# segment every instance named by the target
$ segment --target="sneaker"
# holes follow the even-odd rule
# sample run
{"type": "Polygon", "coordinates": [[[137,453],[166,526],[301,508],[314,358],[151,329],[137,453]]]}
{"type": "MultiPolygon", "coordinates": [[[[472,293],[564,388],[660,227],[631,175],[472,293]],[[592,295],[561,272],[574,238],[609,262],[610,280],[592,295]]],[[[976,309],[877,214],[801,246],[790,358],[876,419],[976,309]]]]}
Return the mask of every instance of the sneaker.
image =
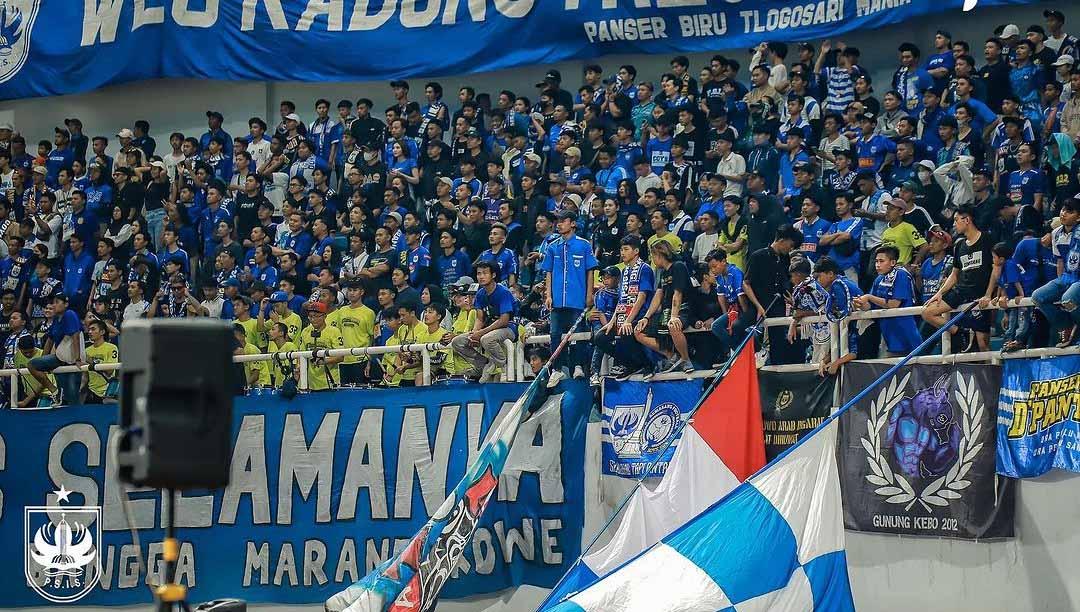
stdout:
{"type": "Polygon", "coordinates": [[[671,373],[681,369],[684,369],[684,365],[688,363],[680,358],[676,358],[671,361],[663,371],[665,373],[671,373]]]}
{"type": "Polygon", "coordinates": [[[488,362],[484,367],[479,378],[480,383],[492,382],[498,380],[498,365],[492,362],[488,362]]]}
{"type": "Polygon", "coordinates": [[[547,382],[546,387],[550,389],[555,387],[563,380],[567,378],[566,369],[562,368],[551,373],[547,382]]]}
{"type": "Polygon", "coordinates": [[[625,375],[627,368],[621,365],[612,365],[609,372],[609,376],[618,379],[625,375]]]}
{"type": "Polygon", "coordinates": [[[637,368],[628,367],[624,369],[622,374],[615,378],[620,381],[625,381],[634,375],[643,372],[646,368],[641,367],[637,368]]]}
{"type": "Polygon", "coordinates": [[[586,378],[585,373],[581,365],[576,365],[573,371],[573,379],[582,379],[586,378]]]}
{"type": "Polygon", "coordinates": [[[595,387],[599,387],[602,382],[601,377],[597,374],[593,374],[589,379],[590,386],[595,387]]]}
{"type": "Polygon", "coordinates": [[[683,363],[682,371],[688,374],[694,372],[695,368],[693,363],[689,360],[685,360],[683,363]]]}

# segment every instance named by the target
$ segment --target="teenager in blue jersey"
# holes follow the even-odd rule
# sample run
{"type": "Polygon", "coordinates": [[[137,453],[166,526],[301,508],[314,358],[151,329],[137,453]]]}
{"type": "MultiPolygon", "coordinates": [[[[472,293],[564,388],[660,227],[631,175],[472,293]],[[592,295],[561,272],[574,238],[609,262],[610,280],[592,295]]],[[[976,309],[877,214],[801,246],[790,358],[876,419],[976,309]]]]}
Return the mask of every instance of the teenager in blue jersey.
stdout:
{"type": "Polygon", "coordinates": [[[615,164],[627,172],[628,176],[633,177],[635,173],[634,168],[638,161],[644,158],[644,154],[641,145],[633,139],[635,129],[632,123],[624,120],[616,124],[615,141],[616,152],[615,157],[615,164]]]}
{"type": "Polygon", "coordinates": [[[950,275],[953,264],[951,251],[952,241],[951,235],[939,229],[930,231],[928,235],[929,243],[928,255],[922,262],[919,272],[919,278],[921,282],[919,302],[924,303],[930,300],[939,290],[943,281],[950,275]]]}
{"type": "Polygon", "coordinates": [[[715,295],[720,307],[720,314],[713,321],[710,327],[711,332],[720,342],[720,350],[716,353],[719,360],[726,359],[732,347],[731,329],[740,311],[738,297],[742,292],[744,274],[736,265],[728,261],[728,253],[721,248],[709,252],[706,259],[709,274],[715,281],[715,295]]]}
{"type": "Polygon", "coordinates": [[[314,153],[330,166],[336,165],[338,153],[341,148],[341,136],[344,128],[339,122],[329,116],[330,104],[329,100],[319,99],[315,103],[316,118],[308,128],[308,139],[314,146],[314,153]]]}
{"type": "Polygon", "coordinates": [[[816,263],[823,254],[819,244],[822,236],[828,232],[831,227],[829,222],[819,216],[820,204],[811,194],[801,197],[800,217],[794,224],[795,229],[802,233],[803,238],[800,250],[810,261],[816,263]]]}
{"type": "Polygon", "coordinates": [[[423,231],[420,226],[405,227],[404,233],[407,250],[403,251],[404,265],[408,274],[409,282],[413,287],[420,287],[428,283],[430,277],[429,272],[431,265],[431,256],[429,250],[421,244],[421,238],[423,231]]]}
{"type": "Polygon", "coordinates": [[[1052,325],[1060,329],[1061,339],[1057,346],[1062,347],[1071,346],[1076,341],[1075,327],[1080,321],[1080,252],[1080,224],[1076,223],[1080,215],[1080,203],[1075,199],[1064,204],[1060,213],[1063,227],[1071,227],[1071,231],[1064,233],[1057,241],[1063,245],[1058,250],[1058,276],[1035,291],[1032,296],[1036,306],[1046,317],[1052,325]]]}
{"type": "Polygon", "coordinates": [[[1047,191],[1044,176],[1041,171],[1033,167],[1036,160],[1034,145],[1025,143],[1020,146],[1015,157],[1019,168],[1008,175],[1008,198],[1013,206],[1032,206],[1041,211],[1043,207],[1043,202],[1047,191]]]}
{"type": "Polygon", "coordinates": [[[206,114],[208,126],[208,130],[201,135],[199,142],[199,151],[206,151],[209,147],[210,140],[216,137],[222,140],[224,154],[231,159],[233,154],[233,138],[227,132],[222,129],[223,116],[220,112],[214,111],[207,111],[206,114]]]}
{"type": "Polygon", "coordinates": [[[891,139],[876,133],[877,119],[873,114],[865,113],[857,117],[862,129],[860,137],[855,141],[854,146],[858,162],[858,172],[864,172],[868,171],[878,175],[883,167],[891,163],[895,156],[896,146],[891,139]]]}
{"type": "Polygon", "coordinates": [[[647,369],[652,365],[642,347],[634,337],[634,326],[645,314],[655,288],[655,278],[651,267],[640,258],[642,242],[638,236],[629,235],[623,238],[619,257],[624,265],[620,282],[618,301],[613,319],[594,336],[594,345],[615,361],[611,374],[615,376],[625,377],[647,369]]]}
{"type": "Polygon", "coordinates": [[[503,223],[496,223],[491,226],[488,236],[490,248],[482,252],[476,262],[487,261],[494,262],[496,266],[497,278],[498,282],[511,286],[517,283],[518,272],[517,255],[506,247],[506,239],[508,235],[508,228],[503,223]]]}
{"type": "Polygon", "coordinates": [[[830,257],[839,267],[842,275],[857,283],[861,266],[861,259],[860,252],[864,220],[853,215],[854,205],[854,195],[850,192],[840,192],[835,198],[836,221],[830,224],[828,230],[819,239],[819,248],[828,252],[830,257]]]}
{"type": "Polygon", "coordinates": [[[518,302],[507,288],[496,281],[498,272],[496,263],[489,261],[482,261],[476,265],[476,279],[480,287],[475,296],[474,305],[477,315],[475,326],[472,331],[455,336],[451,342],[451,346],[456,356],[464,360],[469,366],[467,377],[479,377],[480,382],[495,381],[498,368],[505,368],[507,354],[504,341],[517,341],[517,325],[513,320],[518,310],[518,302]]]}
{"type": "Polygon", "coordinates": [[[297,159],[288,167],[288,175],[291,177],[303,177],[309,185],[314,183],[314,171],[317,167],[327,174],[330,172],[328,163],[314,154],[314,148],[311,142],[307,140],[302,140],[297,147],[297,159]]]}
{"type": "MultiPolygon", "coordinates": [[[[993,247],[993,265],[1000,270],[998,280],[997,305],[1002,308],[1006,308],[1011,300],[1016,306],[1024,297],[1028,297],[1030,289],[1025,288],[1022,279],[1024,269],[1013,259],[1014,253],[1012,246],[1004,242],[1000,242],[993,247]]],[[[1006,311],[1004,315],[1008,322],[1003,324],[1005,328],[1003,338],[1002,352],[1011,352],[1027,347],[1030,326],[1031,308],[1026,307],[1006,311]]]]}
{"type": "Polygon", "coordinates": [[[616,164],[615,151],[606,145],[598,150],[596,159],[599,167],[595,175],[597,185],[605,194],[613,195],[617,193],[618,189],[618,185],[621,181],[630,179],[633,172],[620,165],[616,164]]]}
{"type": "MultiPolygon", "coordinates": [[[[829,297],[824,313],[830,322],[838,323],[856,309],[855,299],[864,294],[856,282],[844,275],[840,267],[833,258],[825,256],[818,261],[814,269],[814,277],[818,284],[828,292],[829,297]]],[[[847,340],[848,350],[838,355],[830,354],[829,361],[819,362],[819,372],[836,376],[843,364],[855,359],[859,340],[859,332],[856,324],[852,322],[848,326],[847,340]]]]}
{"type": "Polygon", "coordinates": [[[671,149],[673,141],[672,130],[672,124],[666,116],[656,121],[652,131],[654,135],[650,137],[646,145],[645,156],[650,162],[653,172],[659,175],[663,173],[665,167],[671,160],[671,149]]]}
{"type": "MultiPolygon", "coordinates": [[[[552,351],[561,342],[562,336],[573,331],[572,326],[585,309],[593,306],[595,270],[599,265],[594,255],[592,244],[587,240],[576,235],[577,215],[570,211],[562,211],[557,216],[556,231],[559,237],[548,245],[539,266],[547,275],[545,285],[545,305],[551,312],[551,345],[552,351]]],[[[556,366],[576,371],[576,366],[582,365],[579,347],[567,351],[556,361],[556,366]]]]}
{"type": "MultiPolygon", "coordinates": [[[[891,246],[882,246],[877,249],[874,257],[875,269],[878,274],[869,293],[855,299],[855,303],[862,309],[867,310],[875,308],[881,309],[902,308],[915,305],[915,288],[913,279],[906,269],[898,265],[899,253],[898,248],[891,246]]],[[[914,315],[877,320],[877,324],[888,351],[893,356],[903,356],[913,351],[922,341],[914,315]]]]}
{"type": "Polygon", "coordinates": [[[457,234],[451,229],[445,229],[438,232],[438,242],[439,248],[438,255],[433,259],[439,283],[446,290],[462,277],[467,275],[471,270],[471,262],[467,254],[457,246],[457,234]]]}
{"type": "Polygon", "coordinates": [[[952,36],[947,30],[937,30],[934,39],[935,53],[928,57],[925,70],[933,79],[935,87],[942,91],[946,86],[955,66],[955,58],[952,48],[952,36]]]}

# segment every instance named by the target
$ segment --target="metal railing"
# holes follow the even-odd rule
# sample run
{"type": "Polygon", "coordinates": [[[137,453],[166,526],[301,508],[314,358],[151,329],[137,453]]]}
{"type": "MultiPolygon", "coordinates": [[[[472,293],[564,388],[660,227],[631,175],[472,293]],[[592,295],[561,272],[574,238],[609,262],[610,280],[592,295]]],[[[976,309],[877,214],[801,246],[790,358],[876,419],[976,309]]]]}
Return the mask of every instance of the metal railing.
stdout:
{"type": "MultiPolygon", "coordinates": [[[[308,390],[310,361],[317,358],[357,356],[375,357],[406,352],[419,353],[421,357],[421,385],[430,385],[433,379],[432,352],[451,350],[449,346],[437,343],[281,352],[233,356],[234,363],[265,362],[277,360],[296,360],[299,390],[308,390]]],[[[990,351],[953,353],[950,333],[946,331],[942,338],[940,354],[922,355],[912,359],[912,363],[946,363],[982,362],[999,363],[1005,359],[1039,358],[1077,353],[1078,347],[1023,349],[1008,353],[990,351]]],[[[830,328],[830,350],[834,358],[849,353],[848,330],[851,324],[865,321],[921,315],[923,306],[857,311],[838,321],[829,321],[822,314],[803,318],[797,323],[827,323],[830,328]]],[[[517,341],[505,340],[507,360],[499,379],[505,382],[523,381],[529,377],[525,348],[530,345],[550,345],[550,334],[526,335],[517,341]]],[[[10,406],[18,406],[19,376],[30,376],[28,368],[0,369],[0,377],[9,379],[10,406]]],[[[114,372],[122,368],[120,363],[61,366],[52,372],[58,374],[89,372],[114,372]]],[[[674,372],[649,376],[654,381],[708,378],[716,372],[712,369],[700,369],[690,373],[674,372]]],[[[764,369],[775,371],[809,371],[817,368],[816,364],[766,365],[764,369]]],[[[789,326],[795,319],[786,316],[765,318],[764,327],[789,326]]],[[[571,333],[571,342],[591,342],[592,332],[571,333]]],[[[1004,308],[1009,310],[1034,306],[1031,298],[1024,298],[1018,305],[1010,301],[1004,308]]],[[[707,329],[685,329],[686,334],[712,333],[707,329]]],[[[895,363],[900,357],[868,360],[883,363],[895,363]]],[[[1002,308],[994,304],[983,310],[997,310],[1002,308]]]]}

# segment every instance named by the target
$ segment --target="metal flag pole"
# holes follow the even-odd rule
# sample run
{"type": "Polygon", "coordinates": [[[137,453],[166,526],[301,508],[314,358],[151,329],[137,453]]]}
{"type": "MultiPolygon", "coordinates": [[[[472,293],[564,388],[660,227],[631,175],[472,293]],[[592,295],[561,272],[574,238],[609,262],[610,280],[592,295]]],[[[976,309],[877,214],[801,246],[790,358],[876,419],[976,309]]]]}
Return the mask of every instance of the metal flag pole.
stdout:
{"type": "MultiPolygon", "coordinates": [[[[747,343],[758,333],[762,331],[762,324],[766,317],[765,313],[757,318],[746,334],[703,389],[702,393],[697,402],[684,418],[680,420],[673,434],[663,448],[658,451],[629,491],[622,499],[611,516],[594,536],[575,561],[550,591],[555,594],[563,581],[591,550],[624,509],[638,489],[681,433],[712,392],[726,376],[747,343]]],[[[766,314],[781,296],[777,294],[764,310],[766,314]]],[[[538,611],[548,603],[547,597],[540,605],[538,611]]]]}

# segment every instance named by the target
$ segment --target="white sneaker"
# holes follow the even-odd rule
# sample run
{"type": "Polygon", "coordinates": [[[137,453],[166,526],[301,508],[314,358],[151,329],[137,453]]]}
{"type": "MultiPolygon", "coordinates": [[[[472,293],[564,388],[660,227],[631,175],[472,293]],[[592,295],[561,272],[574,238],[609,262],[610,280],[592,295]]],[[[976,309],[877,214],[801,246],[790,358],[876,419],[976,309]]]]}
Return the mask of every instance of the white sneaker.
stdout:
{"type": "Polygon", "coordinates": [[[482,383],[497,381],[499,377],[497,373],[498,367],[495,363],[490,362],[484,366],[480,376],[479,382],[482,383]]]}
{"type": "Polygon", "coordinates": [[[578,379],[585,379],[585,373],[581,365],[576,365],[573,371],[573,378],[578,379]]]}

